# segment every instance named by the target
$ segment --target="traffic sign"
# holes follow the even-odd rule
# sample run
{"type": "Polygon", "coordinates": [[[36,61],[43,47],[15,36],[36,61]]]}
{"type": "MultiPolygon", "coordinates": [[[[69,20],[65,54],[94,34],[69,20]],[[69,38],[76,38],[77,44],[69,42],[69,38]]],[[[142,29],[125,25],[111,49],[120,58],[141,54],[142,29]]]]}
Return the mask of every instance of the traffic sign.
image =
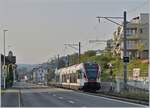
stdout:
{"type": "Polygon", "coordinates": [[[124,62],[128,63],[129,61],[129,57],[123,57],[123,62],[124,62]]]}
{"type": "Polygon", "coordinates": [[[138,80],[140,75],[140,68],[133,68],[133,80],[138,80]]]}

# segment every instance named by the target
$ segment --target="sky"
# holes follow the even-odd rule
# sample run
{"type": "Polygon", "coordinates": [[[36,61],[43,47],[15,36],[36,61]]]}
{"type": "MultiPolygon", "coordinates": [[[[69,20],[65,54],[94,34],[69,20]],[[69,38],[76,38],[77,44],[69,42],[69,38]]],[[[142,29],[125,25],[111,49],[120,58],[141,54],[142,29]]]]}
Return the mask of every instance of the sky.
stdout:
{"type": "MultiPolygon", "coordinates": [[[[127,19],[130,20],[134,17],[138,16],[141,13],[145,13],[149,12],[149,0],[0,0],[0,53],[3,53],[3,30],[6,29],[8,30],[5,35],[6,35],[6,53],[7,55],[9,50],[12,50],[14,54],[17,58],[17,64],[37,64],[48,61],[50,59],[58,55],[62,56],[74,53],[78,51],[69,47],[65,47],[64,44],[78,44],[78,42],[81,42],[81,52],[89,50],[104,49],[107,43],[89,43],[89,40],[96,40],[94,39],[105,40],[113,38],[113,33],[118,26],[103,19],[98,24],[97,16],[123,16],[123,11],[127,11],[127,19]]],[[[122,20],[115,20],[121,23],[122,20]]]]}

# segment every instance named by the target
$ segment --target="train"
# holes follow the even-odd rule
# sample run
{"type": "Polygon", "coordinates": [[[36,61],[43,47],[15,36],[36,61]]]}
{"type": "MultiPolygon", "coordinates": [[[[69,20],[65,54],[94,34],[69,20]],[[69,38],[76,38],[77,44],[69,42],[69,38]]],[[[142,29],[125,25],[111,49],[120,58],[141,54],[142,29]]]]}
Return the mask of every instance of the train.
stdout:
{"type": "Polygon", "coordinates": [[[88,90],[95,91],[100,89],[101,87],[101,81],[100,77],[101,73],[101,68],[99,64],[95,63],[92,63],[88,62],[86,63],[82,63],[74,65],[68,67],[57,69],[56,68],[55,75],[56,86],[59,87],[71,89],[80,90],[88,90]]]}

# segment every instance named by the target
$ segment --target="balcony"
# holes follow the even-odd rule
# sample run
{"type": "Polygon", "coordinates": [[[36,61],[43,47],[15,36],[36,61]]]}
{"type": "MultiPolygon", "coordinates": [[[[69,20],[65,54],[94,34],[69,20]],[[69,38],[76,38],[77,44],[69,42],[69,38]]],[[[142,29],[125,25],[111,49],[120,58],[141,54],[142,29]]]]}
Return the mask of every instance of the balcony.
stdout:
{"type": "MultiPolygon", "coordinates": [[[[138,49],[138,48],[137,44],[136,44],[131,43],[127,44],[127,50],[130,51],[137,51],[138,49]]],[[[121,50],[125,49],[123,48],[123,44],[122,42],[121,49],[121,50]]]]}
{"type": "Polygon", "coordinates": [[[140,39],[138,35],[127,35],[127,40],[139,40],[140,39]]]}

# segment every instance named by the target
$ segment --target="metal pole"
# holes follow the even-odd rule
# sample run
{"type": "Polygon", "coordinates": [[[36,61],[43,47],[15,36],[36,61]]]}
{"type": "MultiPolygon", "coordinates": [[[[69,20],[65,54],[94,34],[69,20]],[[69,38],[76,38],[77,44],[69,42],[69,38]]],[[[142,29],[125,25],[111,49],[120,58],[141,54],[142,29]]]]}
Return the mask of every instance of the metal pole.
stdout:
{"type": "Polygon", "coordinates": [[[5,63],[6,65],[5,60],[5,32],[9,30],[3,30],[4,40],[4,88],[6,88],[6,76],[5,69],[6,71],[5,67],[5,63]]]}
{"type": "Polygon", "coordinates": [[[58,56],[57,60],[58,59],[57,69],[59,69],[59,53],[58,56]]]}
{"type": "Polygon", "coordinates": [[[69,67],[70,62],[69,64],[70,61],[70,58],[68,54],[67,57],[67,66],[69,67]]]}
{"type": "Polygon", "coordinates": [[[5,83],[5,30],[3,30],[4,40],[4,60],[3,58],[4,62],[4,71],[3,69],[4,75],[4,90],[6,88],[5,83]]]}
{"type": "MultiPolygon", "coordinates": [[[[123,27],[124,35],[124,57],[127,57],[127,47],[126,40],[127,42],[126,33],[126,23],[127,25],[126,18],[126,11],[124,11],[124,23],[123,27]]],[[[126,91],[127,87],[127,62],[124,62],[124,88],[126,91]]]]}
{"type": "Polygon", "coordinates": [[[15,84],[16,74],[15,71],[16,73],[16,68],[14,64],[13,67],[13,81],[15,84]]]}
{"type": "Polygon", "coordinates": [[[80,60],[81,50],[81,42],[79,42],[79,51],[78,58],[79,56],[78,60],[79,58],[79,62],[80,64],[80,60]]]}

